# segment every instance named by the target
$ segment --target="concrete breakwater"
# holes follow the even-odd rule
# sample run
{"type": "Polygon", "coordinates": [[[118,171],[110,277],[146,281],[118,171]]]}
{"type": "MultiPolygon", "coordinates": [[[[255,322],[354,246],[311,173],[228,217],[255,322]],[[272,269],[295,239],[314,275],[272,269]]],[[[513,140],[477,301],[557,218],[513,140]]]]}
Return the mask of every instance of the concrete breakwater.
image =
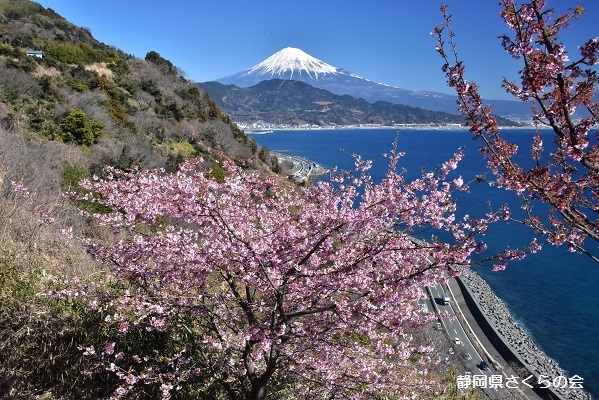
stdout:
{"type": "Polygon", "coordinates": [[[270,151],[271,155],[275,156],[280,164],[290,164],[292,168],[286,173],[295,180],[299,182],[313,179],[326,173],[327,170],[322,166],[305,158],[278,151],[270,151]]]}
{"type": "MultiPolygon", "coordinates": [[[[514,362],[529,371],[535,377],[527,381],[531,384],[539,382],[539,377],[552,383],[557,378],[557,387],[546,383],[542,386],[554,386],[547,389],[537,389],[535,390],[542,398],[570,399],[574,400],[591,399],[589,394],[578,388],[571,388],[573,381],[568,381],[564,388],[563,379],[569,379],[556,363],[541,351],[526,333],[515,321],[504,304],[493,292],[489,285],[475,272],[469,269],[462,269],[461,276],[457,279],[467,303],[477,321],[491,342],[506,360],[514,362]]],[[[577,381],[579,385],[584,385],[584,381],[577,381]]],[[[520,379],[524,379],[528,376],[521,376],[520,379]]]]}

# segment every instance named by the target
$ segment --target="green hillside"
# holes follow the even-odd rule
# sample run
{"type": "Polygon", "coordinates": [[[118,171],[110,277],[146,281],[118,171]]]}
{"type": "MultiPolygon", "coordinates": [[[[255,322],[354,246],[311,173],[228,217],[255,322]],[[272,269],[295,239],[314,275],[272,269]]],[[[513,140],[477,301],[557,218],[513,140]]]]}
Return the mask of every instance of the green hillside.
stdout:
{"type": "MultiPolygon", "coordinates": [[[[46,296],[53,290],[62,290],[71,279],[111,284],[110,275],[98,267],[75,241],[59,234],[61,227],[72,226],[74,234],[87,237],[109,237],[108,233],[78,213],[73,202],[61,196],[61,192],[71,190],[82,193],[78,183],[81,179],[103,174],[106,164],[122,169],[160,167],[173,172],[186,158],[201,155],[208,166],[213,165],[215,179],[223,178],[219,160],[229,158],[247,167],[270,173],[272,159],[264,149],[258,156],[256,143],[230,122],[210,98],[187,79],[182,71],[154,51],[139,59],[94,39],[89,30],[75,26],[51,10],[25,0],[0,0],[0,399],[105,398],[116,389],[117,381],[101,370],[92,375],[81,372],[94,370],[94,363],[83,356],[82,345],[96,339],[105,340],[112,334],[85,303],[46,296]],[[30,188],[29,197],[18,196],[13,189],[16,182],[30,188]],[[40,224],[41,215],[52,215],[54,224],[40,224]]],[[[168,333],[160,337],[154,335],[131,337],[129,343],[132,348],[151,349],[155,346],[169,346],[168,333]]],[[[76,204],[89,212],[104,212],[98,205],[83,201],[76,204]]],[[[146,393],[145,398],[156,398],[155,393],[146,393]]]]}
{"type": "Polygon", "coordinates": [[[149,51],[143,61],[95,40],[87,29],[75,26],[52,11],[32,2],[21,0],[0,0],[0,101],[1,127],[4,131],[17,130],[29,141],[40,143],[53,141],[64,143],[71,153],[76,146],[84,154],[83,163],[90,170],[124,155],[147,166],[166,165],[171,168],[184,157],[205,152],[210,148],[221,148],[227,156],[233,159],[249,159],[256,151],[256,143],[233,125],[206,94],[185,78],[185,73],[154,51],[149,51]]]}
{"type": "MultiPolygon", "coordinates": [[[[203,332],[211,331],[210,318],[195,315],[196,300],[212,307],[224,289],[215,270],[203,283],[213,294],[204,296],[192,276],[204,268],[204,253],[178,282],[172,291],[149,292],[148,278],[131,270],[128,276],[113,273],[121,264],[133,259],[148,267],[156,261],[137,252],[101,265],[90,256],[92,243],[120,247],[123,237],[170,236],[173,227],[198,231],[198,240],[205,238],[213,221],[224,216],[208,212],[210,223],[166,214],[139,200],[140,209],[157,211],[151,223],[134,215],[135,228],[125,232],[108,228],[102,216],[128,215],[123,207],[93,202],[111,196],[79,183],[84,179],[111,174],[106,165],[126,171],[159,167],[154,182],[164,179],[166,172],[176,172],[184,159],[202,155],[204,161],[197,175],[215,189],[201,191],[193,183],[185,187],[194,195],[178,197],[190,201],[228,204],[229,199],[216,182],[228,182],[243,188],[244,172],[225,181],[228,168],[222,166],[227,159],[268,176],[281,168],[265,148],[258,151],[257,144],[234,125],[205,92],[189,81],[174,64],[152,50],[142,60],[94,39],[89,30],[72,24],[54,12],[28,0],[0,0],[0,398],[17,400],[118,399],[241,399],[243,394],[235,388],[251,387],[247,379],[232,383],[236,376],[223,374],[221,360],[203,332]],[[121,317],[132,311],[158,312],[158,300],[178,302],[182,307],[173,316],[175,323],[148,329],[143,323],[154,319],[149,313],[130,323],[121,317]],[[129,302],[135,290],[150,296],[145,304],[129,302]],[[190,292],[179,292],[180,283],[189,285],[190,292]],[[95,295],[98,302],[84,300],[88,293],[95,295]],[[178,387],[165,385],[176,380],[178,387]]],[[[480,398],[476,393],[458,392],[455,386],[455,370],[442,363],[426,373],[439,384],[433,398],[480,398]]],[[[269,182],[235,202],[245,218],[246,204],[265,205],[294,184],[283,180],[273,189],[269,182]]],[[[269,398],[280,399],[284,391],[302,393],[306,379],[283,371],[271,377],[269,398]]],[[[431,328],[421,332],[408,326],[422,347],[447,342],[445,336],[431,328]]],[[[357,331],[332,336],[336,342],[370,341],[357,331]]],[[[167,186],[163,191],[172,210],[195,209],[175,202],[175,196],[167,186]]],[[[281,205],[301,225],[301,211],[286,201],[281,205]]],[[[193,256],[189,250],[176,244],[171,247],[183,257],[193,256]]],[[[234,293],[243,288],[249,298],[256,298],[250,285],[231,288],[234,293]]],[[[420,368],[421,352],[413,352],[408,361],[420,368]]],[[[142,192],[148,181],[139,181],[128,193],[142,192]]],[[[248,213],[250,227],[264,222],[248,213]]],[[[229,367],[238,363],[231,354],[224,359],[229,367]]],[[[114,183],[128,182],[116,172],[114,183]]],[[[155,276],[160,278],[169,272],[161,268],[155,276]]],[[[427,389],[414,388],[427,399],[427,389]]],[[[227,226],[224,235],[238,235],[227,226]]],[[[224,264],[236,263],[235,254],[224,264]]]]}

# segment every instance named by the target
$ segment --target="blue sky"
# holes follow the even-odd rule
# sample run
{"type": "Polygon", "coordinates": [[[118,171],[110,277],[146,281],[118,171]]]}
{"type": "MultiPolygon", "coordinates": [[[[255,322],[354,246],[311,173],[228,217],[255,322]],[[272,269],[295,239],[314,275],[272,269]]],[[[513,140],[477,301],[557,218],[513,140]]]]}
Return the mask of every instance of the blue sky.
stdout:
{"type": "MultiPolygon", "coordinates": [[[[370,80],[414,90],[426,90],[450,93],[440,68],[441,59],[434,49],[436,40],[429,35],[436,25],[442,22],[439,10],[441,0],[379,0],[375,1],[337,0],[270,1],[262,0],[119,0],[39,0],[43,6],[51,8],[76,25],[88,28],[98,40],[141,58],[149,51],[156,51],[187,73],[189,78],[199,82],[214,80],[249,68],[285,47],[296,47],[336,67],[344,68],[370,80]]],[[[508,31],[498,14],[500,8],[496,0],[444,0],[449,5],[461,57],[466,62],[468,79],[478,82],[484,97],[511,99],[500,86],[503,76],[514,79],[520,66],[504,52],[497,36],[508,31]]],[[[579,45],[589,38],[599,36],[599,0],[580,0],[587,13],[579,20],[574,22],[565,39],[573,59],[579,45]]],[[[550,6],[576,7],[576,0],[548,0],[550,6]]]]}

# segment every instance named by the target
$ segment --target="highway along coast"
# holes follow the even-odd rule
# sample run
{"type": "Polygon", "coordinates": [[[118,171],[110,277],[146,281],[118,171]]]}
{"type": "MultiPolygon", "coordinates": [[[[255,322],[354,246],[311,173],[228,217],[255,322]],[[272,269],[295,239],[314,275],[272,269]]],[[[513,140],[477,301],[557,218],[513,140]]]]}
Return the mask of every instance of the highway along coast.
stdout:
{"type": "MultiPolygon", "coordinates": [[[[477,355],[481,360],[485,360],[493,374],[503,375],[504,387],[512,388],[521,390],[527,399],[539,398],[543,399],[590,400],[591,395],[583,390],[583,378],[576,375],[570,376],[542,351],[517,323],[504,304],[495,294],[487,283],[474,271],[468,268],[460,268],[460,277],[448,279],[445,289],[449,292],[451,299],[453,322],[441,319],[449,336],[453,338],[453,324],[465,325],[464,333],[468,336],[468,340],[481,350],[477,355]],[[509,387],[505,382],[512,382],[509,387]]],[[[434,300],[442,297],[438,288],[428,288],[428,294],[434,300]]],[[[490,390],[484,390],[490,398],[496,398],[490,390]]],[[[448,311],[437,305],[436,311],[448,311]]],[[[474,373],[481,373],[473,368],[474,373]]],[[[444,304],[438,300],[436,304],[444,304]]]]}
{"type": "MultiPolygon", "coordinates": [[[[490,336],[497,347],[503,347],[500,342],[507,342],[512,349],[509,353],[502,355],[489,349],[489,353],[508,360],[500,370],[488,357],[484,359],[493,375],[502,377],[503,382],[513,374],[503,376],[507,364],[516,368],[513,375],[518,375],[520,389],[531,389],[520,381],[534,375],[525,382],[551,381],[552,391],[559,388],[562,393],[543,393],[540,397],[576,399],[588,399],[595,383],[592,367],[578,368],[579,360],[596,360],[597,349],[587,339],[594,331],[593,320],[586,325],[584,315],[594,316],[597,311],[582,300],[587,298],[572,293],[596,293],[595,273],[585,268],[587,261],[568,253],[546,250],[522,262],[523,268],[514,269],[512,280],[528,281],[558,274],[560,266],[568,265],[577,271],[584,271],[584,280],[575,274],[563,278],[563,293],[558,286],[552,291],[568,298],[567,302],[553,302],[561,296],[540,296],[527,285],[510,287],[511,300],[498,298],[476,273],[471,278],[465,273],[457,280],[448,280],[451,290],[445,289],[451,297],[451,307],[455,304],[453,295],[457,298],[463,292],[459,305],[465,313],[476,314],[478,322],[471,326],[483,342],[483,336],[490,336]],[[541,336],[534,338],[536,349],[529,345],[534,339],[525,332],[516,333],[520,324],[533,327],[538,322],[521,307],[522,303],[531,307],[537,304],[554,311],[568,310],[567,314],[546,315],[555,336],[549,342],[541,336]],[[552,342],[571,343],[571,355],[550,353],[552,342]],[[506,305],[518,312],[519,320],[510,319],[506,305]],[[503,340],[494,339],[493,331],[500,332],[503,340]],[[484,325],[484,333],[473,326],[484,325]],[[545,349],[551,357],[541,355],[545,349]],[[540,265],[549,268],[545,273],[540,265]],[[485,319],[493,321],[487,325],[485,319]]],[[[378,156],[389,150],[389,146],[398,136],[396,130],[370,129],[341,130],[325,131],[277,131],[267,134],[253,136],[259,145],[272,149],[290,149],[282,153],[294,152],[328,167],[336,166],[341,170],[352,170],[354,160],[347,154],[359,154],[365,159],[373,159],[372,175],[383,176],[388,165],[378,156]]],[[[423,129],[419,130],[404,130],[399,133],[399,144],[404,155],[401,166],[416,177],[421,168],[433,168],[451,156],[451,152],[470,139],[468,131],[423,129]]],[[[486,167],[477,159],[480,155],[476,146],[468,146],[462,172],[474,174],[486,167]]],[[[477,190],[468,194],[468,207],[486,206],[489,195],[486,185],[478,185],[477,190]]],[[[487,375],[476,366],[482,360],[464,346],[455,344],[455,348],[471,355],[472,359],[464,362],[471,366],[472,375],[487,375]]],[[[501,132],[520,146],[525,146],[526,129],[501,132]]],[[[503,203],[509,201],[507,192],[492,191],[493,202],[503,203]]],[[[500,243],[511,243],[513,230],[507,225],[504,236],[498,238],[500,243]]],[[[439,309],[450,307],[441,304],[441,290],[433,296],[439,309]]],[[[451,329],[447,332],[449,341],[455,340],[456,333],[451,329]]],[[[447,353],[450,360],[461,355],[456,351],[455,357],[447,353]]],[[[429,312],[435,312],[433,305],[429,304],[429,312]]],[[[510,389],[510,394],[516,394],[517,389],[510,389]]],[[[468,323],[475,318],[468,317],[468,323]]]]}
{"type": "Polygon", "coordinates": [[[279,151],[271,151],[271,155],[276,157],[279,163],[283,168],[283,173],[291,177],[294,181],[301,182],[314,179],[326,173],[328,170],[321,165],[302,157],[279,151]]]}

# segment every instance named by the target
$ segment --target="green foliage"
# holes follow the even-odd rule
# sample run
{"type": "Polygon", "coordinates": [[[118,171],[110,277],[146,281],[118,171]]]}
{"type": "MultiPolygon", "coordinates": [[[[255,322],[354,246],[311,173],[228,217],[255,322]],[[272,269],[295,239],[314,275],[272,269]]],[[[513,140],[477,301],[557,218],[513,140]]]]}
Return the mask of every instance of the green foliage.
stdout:
{"type": "Polygon", "coordinates": [[[76,91],[81,92],[86,92],[90,91],[90,88],[84,83],[80,81],[75,81],[70,84],[70,87],[76,91]]]}
{"type": "Polygon", "coordinates": [[[81,43],[77,45],[62,41],[49,41],[46,45],[44,57],[53,60],[63,63],[72,64],[88,64],[98,62],[110,62],[115,60],[116,55],[101,49],[95,48],[86,43],[81,43]]]}
{"type": "Polygon", "coordinates": [[[79,182],[85,179],[89,179],[91,175],[86,167],[80,164],[73,163],[66,161],[63,167],[63,187],[68,191],[79,191],[80,189],[79,182]]]}
{"type": "Polygon", "coordinates": [[[104,75],[97,78],[98,85],[98,89],[108,95],[109,99],[106,106],[107,106],[108,115],[118,124],[122,126],[128,126],[132,131],[136,131],[133,124],[129,122],[127,112],[126,103],[130,96],[130,93],[126,90],[118,86],[104,75]]]}
{"type": "Polygon", "coordinates": [[[126,61],[119,58],[118,58],[113,62],[108,64],[107,66],[116,76],[120,78],[126,76],[129,72],[130,70],[128,65],[126,61]]]}
{"type": "Polygon", "coordinates": [[[179,89],[175,91],[185,102],[182,108],[182,113],[184,118],[190,119],[194,119],[205,120],[207,119],[203,109],[202,100],[202,96],[200,91],[197,86],[192,86],[183,89],[179,89]]]}
{"type": "Polygon", "coordinates": [[[42,75],[38,80],[38,84],[43,94],[43,98],[50,101],[57,101],[61,98],[58,87],[54,79],[46,75],[42,75]]]}
{"type": "Polygon", "coordinates": [[[258,146],[256,142],[253,138],[249,138],[244,132],[240,130],[235,126],[232,130],[236,139],[240,140],[245,143],[251,148],[252,152],[252,154],[256,154],[258,150],[258,146]],[[237,133],[240,132],[240,134],[237,133]]]}
{"type": "Polygon", "coordinates": [[[146,79],[142,78],[140,82],[140,86],[142,90],[148,93],[156,98],[162,95],[159,87],[158,86],[154,81],[150,79],[146,79]]]}
{"type": "Polygon", "coordinates": [[[128,99],[130,95],[134,95],[140,88],[140,84],[136,81],[127,77],[120,77],[122,78],[117,78],[114,83],[120,88],[122,92],[125,92],[127,96],[126,95],[127,99],[128,99]]]}
{"type": "Polygon", "coordinates": [[[0,88],[0,92],[2,97],[2,100],[7,103],[14,104],[20,96],[20,92],[16,86],[7,84],[3,84],[0,88]]]}
{"type": "Polygon", "coordinates": [[[261,147],[258,153],[258,155],[259,159],[265,163],[267,163],[268,164],[270,162],[269,157],[270,159],[270,154],[267,148],[261,147]]]}
{"type": "MultiPolygon", "coordinates": [[[[64,162],[62,177],[62,185],[65,191],[69,192],[73,192],[81,195],[86,194],[91,194],[91,192],[82,188],[79,184],[79,182],[85,179],[89,179],[91,175],[88,169],[80,164],[68,162],[64,162]]],[[[93,214],[106,214],[113,210],[110,208],[91,200],[78,200],[74,202],[79,208],[93,214]]],[[[94,198],[98,196],[94,194],[94,198]]]]}
{"type": "Polygon", "coordinates": [[[6,59],[6,66],[23,72],[30,73],[36,69],[38,58],[26,56],[25,53],[18,49],[13,50],[13,58],[6,59]]]}
{"type": "Polygon", "coordinates": [[[204,99],[208,105],[209,109],[208,116],[213,119],[219,119],[224,121],[225,118],[224,115],[218,107],[211,98],[207,91],[204,95],[204,99]]]}
{"type": "Polygon", "coordinates": [[[26,394],[41,393],[51,391],[56,394],[68,393],[82,399],[84,394],[105,395],[109,377],[107,373],[99,373],[93,381],[81,374],[82,370],[91,367],[91,361],[83,358],[80,346],[90,340],[101,340],[106,336],[100,316],[83,303],[70,300],[58,300],[46,297],[43,293],[50,278],[44,270],[42,264],[38,263],[24,267],[17,264],[12,254],[2,251],[0,255],[0,380],[3,384],[0,388],[0,397],[10,396],[18,393],[28,399],[26,394]]]}
{"type": "Polygon", "coordinates": [[[47,43],[46,48],[44,53],[44,57],[53,60],[63,63],[74,64],[83,63],[85,59],[85,54],[81,47],[68,43],[60,41],[51,41],[47,43]]]}
{"type": "Polygon", "coordinates": [[[168,173],[174,173],[178,171],[179,171],[180,167],[179,167],[181,163],[185,161],[185,156],[181,153],[172,153],[168,154],[167,159],[165,166],[165,171],[168,173]]]}
{"type": "Polygon", "coordinates": [[[278,161],[277,157],[273,156],[271,156],[271,163],[272,167],[271,169],[274,173],[279,174],[283,171],[282,170],[280,163],[278,161]]]}
{"type": "Polygon", "coordinates": [[[80,145],[90,146],[97,141],[98,138],[104,134],[102,128],[103,130],[104,125],[97,121],[90,120],[86,113],[80,109],[72,109],[68,115],[62,121],[59,126],[60,131],[58,136],[65,142],[73,142],[80,145]]]}
{"type": "Polygon", "coordinates": [[[158,53],[154,51],[151,51],[146,54],[145,60],[153,63],[159,66],[166,74],[171,75],[177,75],[177,68],[168,60],[164,58],[158,53]]]}
{"type": "Polygon", "coordinates": [[[79,46],[85,54],[85,62],[88,63],[107,62],[111,62],[117,59],[117,56],[113,53],[99,48],[95,48],[90,45],[86,43],[80,43],[79,46]]]}
{"type": "Polygon", "coordinates": [[[33,108],[29,110],[29,125],[32,131],[41,136],[51,140],[61,140],[59,132],[60,132],[59,123],[58,119],[52,110],[48,108],[33,108]]]}
{"type": "Polygon", "coordinates": [[[191,86],[189,87],[184,89],[180,89],[176,90],[176,93],[184,100],[192,102],[196,104],[199,104],[201,100],[201,95],[200,91],[197,86],[191,86]]]}
{"type": "Polygon", "coordinates": [[[67,82],[72,88],[80,92],[85,92],[97,88],[99,84],[98,81],[99,78],[97,73],[93,71],[87,70],[83,67],[84,66],[80,64],[75,67],[69,70],[70,76],[71,79],[68,79],[67,82]]]}
{"type": "Polygon", "coordinates": [[[224,183],[225,179],[225,172],[223,168],[220,163],[215,161],[212,165],[212,176],[216,181],[220,183],[224,183]]]}
{"type": "Polygon", "coordinates": [[[22,0],[0,0],[0,13],[11,19],[21,19],[22,17],[36,13],[45,14],[49,12],[43,7],[39,4],[35,2],[22,0]]]}
{"type": "Polygon", "coordinates": [[[0,56],[7,56],[12,57],[14,54],[14,50],[15,50],[11,45],[5,44],[0,44],[0,56]]]}
{"type": "Polygon", "coordinates": [[[177,153],[181,153],[187,156],[191,156],[196,154],[198,152],[197,151],[193,144],[192,144],[187,141],[182,141],[178,142],[172,142],[169,146],[171,150],[177,153]]]}
{"type": "Polygon", "coordinates": [[[170,173],[177,172],[179,169],[179,165],[187,159],[197,154],[197,150],[194,145],[186,141],[179,141],[177,142],[171,142],[168,146],[170,151],[167,156],[167,160],[165,164],[165,170],[170,173]]]}

